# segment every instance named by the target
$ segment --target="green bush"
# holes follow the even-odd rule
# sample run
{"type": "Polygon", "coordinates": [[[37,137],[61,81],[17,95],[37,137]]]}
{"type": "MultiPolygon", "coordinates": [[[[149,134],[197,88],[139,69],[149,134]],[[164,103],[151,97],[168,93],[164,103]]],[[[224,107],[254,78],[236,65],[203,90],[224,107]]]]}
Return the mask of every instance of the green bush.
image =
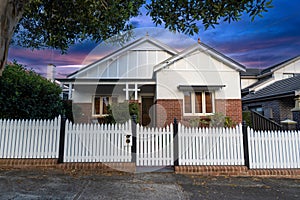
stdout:
{"type": "Polygon", "coordinates": [[[243,121],[247,122],[246,123],[246,126],[252,127],[251,112],[252,111],[243,111],[242,114],[243,121]]]}
{"type": "Polygon", "coordinates": [[[62,102],[60,96],[61,92],[61,88],[57,85],[53,83],[42,77],[36,73],[30,70],[26,70],[22,65],[15,63],[7,66],[6,67],[0,79],[0,118],[17,119],[50,119],[55,117],[61,114],[62,110],[62,102]]]}
{"type": "Polygon", "coordinates": [[[132,115],[136,115],[137,119],[137,123],[139,120],[139,104],[137,103],[128,103],[126,100],[125,102],[119,103],[114,103],[111,105],[109,105],[108,110],[109,114],[100,122],[107,123],[123,123],[129,120],[129,118],[130,120],[132,115]]]}
{"type": "Polygon", "coordinates": [[[230,117],[223,115],[225,114],[220,113],[216,113],[210,117],[210,127],[232,127],[236,126],[236,124],[230,117]]]}

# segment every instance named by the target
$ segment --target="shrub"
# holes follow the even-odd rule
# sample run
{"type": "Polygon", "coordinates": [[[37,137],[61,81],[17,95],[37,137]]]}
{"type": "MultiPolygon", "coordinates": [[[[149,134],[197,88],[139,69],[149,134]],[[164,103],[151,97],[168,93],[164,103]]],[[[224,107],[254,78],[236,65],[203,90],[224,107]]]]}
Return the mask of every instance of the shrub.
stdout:
{"type": "Polygon", "coordinates": [[[62,110],[62,102],[60,97],[61,91],[60,87],[53,83],[42,77],[36,73],[30,70],[26,70],[22,65],[15,63],[7,66],[6,67],[0,79],[0,118],[19,119],[50,119],[55,117],[61,114],[62,110]]]}
{"type": "Polygon", "coordinates": [[[109,105],[108,110],[109,114],[100,122],[107,123],[123,123],[129,120],[129,118],[130,120],[132,115],[136,115],[137,119],[137,123],[139,120],[139,104],[137,103],[130,103],[126,101],[125,102],[119,103],[115,103],[111,105],[109,105]]]}

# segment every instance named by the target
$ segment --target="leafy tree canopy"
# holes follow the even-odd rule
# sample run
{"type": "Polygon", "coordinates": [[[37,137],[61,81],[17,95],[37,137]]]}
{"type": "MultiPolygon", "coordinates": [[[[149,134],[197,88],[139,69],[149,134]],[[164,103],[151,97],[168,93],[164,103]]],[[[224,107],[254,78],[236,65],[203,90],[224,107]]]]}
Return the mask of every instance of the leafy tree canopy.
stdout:
{"type": "Polygon", "coordinates": [[[62,103],[60,97],[61,90],[59,86],[49,81],[32,71],[26,69],[20,64],[15,63],[6,67],[0,80],[0,118],[21,119],[48,119],[53,118],[57,116],[61,113],[62,107],[62,103]]]}
{"type": "Polygon", "coordinates": [[[140,7],[145,6],[148,14],[156,25],[163,24],[169,30],[181,32],[192,35],[199,32],[199,23],[204,24],[205,28],[213,27],[221,21],[231,22],[232,21],[238,21],[243,13],[247,13],[253,20],[255,16],[262,16],[261,14],[271,7],[272,0],[166,0],[93,0],[1,0],[0,13],[0,76],[5,64],[9,47],[13,34],[15,43],[24,47],[35,48],[41,48],[48,47],[59,49],[64,53],[70,46],[76,42],[88,39],[99,41],[104,40],[118,33],[132,28],[130,21],[131,18],[140,14],[140,7]]]}

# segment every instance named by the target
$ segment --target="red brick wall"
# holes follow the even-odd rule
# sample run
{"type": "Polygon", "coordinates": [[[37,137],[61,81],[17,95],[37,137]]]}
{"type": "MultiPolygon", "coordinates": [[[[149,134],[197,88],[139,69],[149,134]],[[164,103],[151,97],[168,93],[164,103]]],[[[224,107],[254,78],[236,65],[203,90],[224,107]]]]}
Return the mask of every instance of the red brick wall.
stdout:
{"type": "Polygon", "coordinates": [[[182,113],[183,115],[182,108],[183,100],[178,100],[164,99],[160,99],[156,101],[156,125],[159,127],[163,127],[173,122],[175,117],[176,117],[179,122],[182,118],[182,113]]]}
{"type": "Polygon", "coordinates": [[[216,113],[222,113],[226,116],[230,117],[233,121],[237,123],[241,123],[242,121],[242,103],[240,99],[225,99],[227,100],[221,99],[216,99],[215,102],[215,109],[216,113]]]}

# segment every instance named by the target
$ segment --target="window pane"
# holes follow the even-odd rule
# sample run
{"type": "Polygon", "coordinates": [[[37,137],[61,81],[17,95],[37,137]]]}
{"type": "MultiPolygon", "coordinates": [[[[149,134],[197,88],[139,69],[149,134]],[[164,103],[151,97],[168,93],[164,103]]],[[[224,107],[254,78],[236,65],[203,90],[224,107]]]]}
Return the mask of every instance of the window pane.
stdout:
{"type": "Polygon", "coordinates": [[[212,93],[208,92],[205,92],[205,97],[206,109],[206,113],[212,113],[213,112],[212,105],[212,93]]]}
{"type": "Polygon", "coordinates": [[[195,92],[195,113],[201,113],[203,112],[202,107],[202,92],[195,92]]]}
{"type": "Polygon", "coordinates": [[[95,97],[94,100],[94,114],[99,115],[100,113],[100,97],[95,97]]]}
{"type": "Polygon", "coordinates": [[[191,93],[189,92],[185,92],[184,95],[184,104],[185,108],[184,106],[185,110],[185,113],[192,113],[191,104],[191,93]]]}
{"type": "Polygon", "coordinates": [[[103,100],[102,105],[102,112],[103,110],[102,114],[108,114],[108,109],[109,101],[109,97],[102,97],[102,102],[103,100]]]}

